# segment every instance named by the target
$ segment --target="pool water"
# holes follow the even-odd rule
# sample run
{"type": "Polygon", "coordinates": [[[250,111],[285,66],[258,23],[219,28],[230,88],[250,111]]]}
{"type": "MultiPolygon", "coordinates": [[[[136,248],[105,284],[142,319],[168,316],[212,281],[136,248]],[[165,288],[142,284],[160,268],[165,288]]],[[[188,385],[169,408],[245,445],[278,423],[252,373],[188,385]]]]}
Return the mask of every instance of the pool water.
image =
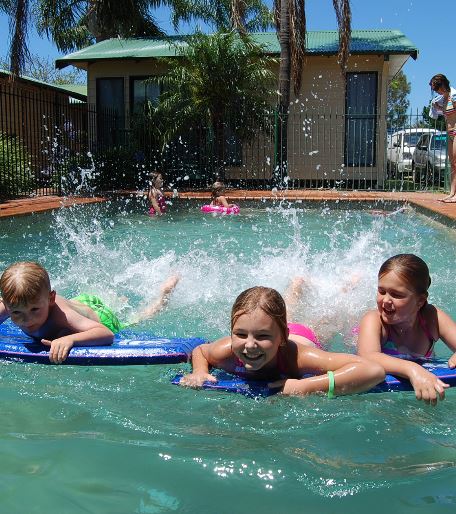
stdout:
{"type": "MultiPolygon", "coordinates": [[[[456,434],[454,411],[455,388],[447,392],[447,399],[434,408],[416,401],[412,393],[365,394],[328,400],[324,397],[292,398],[276,397],[254,400],[238,395],[178,388],[169,383],[176,372],[189,370],[189,365],[110,367],[43,366],[0,361],[2,407],[0,456],[2,512],[53,513],[178,513],[317,512],[455,512],[456,434]]],[[[132,199],[101,204],[81,206],[44,214],[0,220],[0,269],[17,260],[38,260],[50,271],[53,288],[68,297],[83,292],[98,294],[126,320],[156,298],[161,281],[177,272],[181,278],[165,311],[137,327],[154,335],[215,338],[228,333],[231,304],[239,291],[259,283],[284,291],[294,275],[306,276],[308,287],[294,317],[316,329],[330,350],[354,351],[351,330],[366,309],[375,307],[376,274],[381,263],[389,256],[403,252],[415,252],[429,262],[432,278],[429,300],[456,317],[453,289],[456,232],[412,210],[390,216],[379,216],[365,210],[349,210],[333,203],[310,209],[305,203],[275,204],[265,202],[244,206],[239,216],[216,217],[200,214],[199,205],[175,202],[167,216],[159,219],[146,217],[144,204],[132,199]]],[[[441,342],[436,349],[441,358],[450,353],[441,342]]]]}

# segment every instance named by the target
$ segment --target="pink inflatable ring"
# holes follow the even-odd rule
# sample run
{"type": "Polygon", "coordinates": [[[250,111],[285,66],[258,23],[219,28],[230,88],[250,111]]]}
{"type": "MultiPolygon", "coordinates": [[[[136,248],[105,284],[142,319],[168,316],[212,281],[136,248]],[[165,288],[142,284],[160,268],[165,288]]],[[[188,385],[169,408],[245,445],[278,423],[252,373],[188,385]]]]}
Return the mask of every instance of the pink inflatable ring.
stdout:
{"type": "Polygon", "coordinates": [[[209,213],[230,214],[239,214],[240,212],[240,208],[238,205],[234,204],[230,207],[226,207],[213,205],[208,204],[210,205],[204,205],[201,207],[201,211],[205,213],[209,213]]]}

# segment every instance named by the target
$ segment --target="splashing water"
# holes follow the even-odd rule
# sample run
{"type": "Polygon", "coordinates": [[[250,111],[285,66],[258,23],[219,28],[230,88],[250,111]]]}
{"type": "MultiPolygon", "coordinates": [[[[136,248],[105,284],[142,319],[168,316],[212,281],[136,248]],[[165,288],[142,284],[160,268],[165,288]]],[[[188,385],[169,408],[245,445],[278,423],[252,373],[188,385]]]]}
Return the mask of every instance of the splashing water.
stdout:
{"type": "MultiPolygon", "coordinates": [[[[411,393],[360,395],[330,401],[324,398],[275,398],[253,401],[240,396],[174,388],[168,381],[176,372],[188,370],[188,365],[84,368],[0,363],[0,384],[5,415],[0,419],[2,450],[1,470],[8,487],[3,500],[4,512],[33,512],[37,504],[51,512],[206,512],[209,504],[218,512],[301,512],[303,503],[317,512],[338,510],[342,498],[347,512],[363,512],[387,496],[390,510],[407,514],[435,507],[454,509],[454,468],[456,464],[456,434],[453,421],[453,389],[435,410],[416,401],[411,393]],[[21,494],[26,479],[28,495],[21,494]]],[[[170,274],[179,273],[182,277],[165,310],[140,328],[165,336],[202,336],[211,339],[228,334],[230,309],[235,296],[245,288],[259,284],[275,287],[283,293],[294,276],[304,276],[307,286],[294,316],[320,331],[331,349],[351,349],[350,331],[366,309],[375,307],[376,277],[379,266],[389,256],[403,251],[418,253],[429,263],[432,275],[431,300],[454,316],[452,285],[455,235],[452,231],[411,211],[387,217],[337,206],[309,209],[301,202],[242,206],[240,216],[213,217],[200,214],[198,205],[174,202],[167,216],[156,220],[146,216],[146,204],[128,199],[123,201],[64,209],[51,214],[0,221],[2,251],[0,255],[0,267],[19,259],[39,260],[49,269],[54,289],[68,297],[82,292],[98,294],[126,320],[157,297],[159,284],[170,274]]]]}

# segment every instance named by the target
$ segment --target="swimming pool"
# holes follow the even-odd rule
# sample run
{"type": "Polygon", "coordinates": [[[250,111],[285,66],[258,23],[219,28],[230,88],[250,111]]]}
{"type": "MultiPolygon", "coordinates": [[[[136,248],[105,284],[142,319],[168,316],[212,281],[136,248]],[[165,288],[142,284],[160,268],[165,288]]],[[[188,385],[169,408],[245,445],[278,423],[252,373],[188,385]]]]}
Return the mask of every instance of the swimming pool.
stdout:
{"type": "MultiPolygon", "coordinates": [[[[325,398],[270,398],[256,401],[236,395],[180,389],[170,385],[169,379],[188,365],[79,368],[0,362],[3,415],[0,422],[3,512],[99,513],[228,512],[361,512],[454,512],[455,501],[456,430],[454,426],[455,388],[435,409],[417,402],[410,393],[360,395],[329,400],[325,398]]],[[[432,277],[430,300],[456,316],[453,272],[456,237],[453,230],[412,211],[386,217],[331,204],[312,209],[304,203],[277,205],[265,202],[243,208],[240,216],[213,217],[201,214],[197,204],[174,203],[165,219],[149,219],[143,205],[134,199],[79,207],[39,215],[0,220],[0,268],[17,259],[37,259],[50,270],[53,287],[66,296],[88,291],[100,295],[126,319],[152,299],[160,282],[170,273],[179,272],[182,278],[166,310],[139,328],[157,335],[214,338],[228,332],[231,302],[242,289],[260,283],[283,291],[291,277],[302,273],[314,282],[296,315],[331,336],[327,347],[339,350],[352,349],[351,328],[364,310],[374,305],[377,268],[385,258],[403,251],[418,253],[429,263],[432,277]]],[[[443,357],[450,353],[440,344],[438,354],[443,357]]]]}

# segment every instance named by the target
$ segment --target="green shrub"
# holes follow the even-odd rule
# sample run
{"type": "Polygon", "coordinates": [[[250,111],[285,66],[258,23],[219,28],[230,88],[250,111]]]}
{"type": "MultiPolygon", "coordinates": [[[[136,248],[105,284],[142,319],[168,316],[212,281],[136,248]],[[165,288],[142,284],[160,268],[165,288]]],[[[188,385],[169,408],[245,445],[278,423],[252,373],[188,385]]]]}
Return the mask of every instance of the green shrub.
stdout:
{"type": "Polygon", "coordinates": [[[384,184],[385,190],[390,191],[395,191],[399,192],[404,191],[414,191],[419,190],[419,184],[415,184],[412,180],[386,180],[384,184]]]}
{"type": "Polygon", "coordinates": [[[69,159],[59,167],[62,179],[62,190],[65,194],[78,193],[94,193],[127,189],[139,189],[147,187],[147,175],[156,168],[146,163],[143,157],[127,148],[115,147],[93,155],[89,153],[83,157],[69,159]]]}
{"type": "Polygon", "coordinates": [[[30,161],[27,150],[22,142],[18,137],[2,133],[0,133],[0,196],[7,198],[32,193],[35,189],[35,179],[30,167],[30,161]]]}

